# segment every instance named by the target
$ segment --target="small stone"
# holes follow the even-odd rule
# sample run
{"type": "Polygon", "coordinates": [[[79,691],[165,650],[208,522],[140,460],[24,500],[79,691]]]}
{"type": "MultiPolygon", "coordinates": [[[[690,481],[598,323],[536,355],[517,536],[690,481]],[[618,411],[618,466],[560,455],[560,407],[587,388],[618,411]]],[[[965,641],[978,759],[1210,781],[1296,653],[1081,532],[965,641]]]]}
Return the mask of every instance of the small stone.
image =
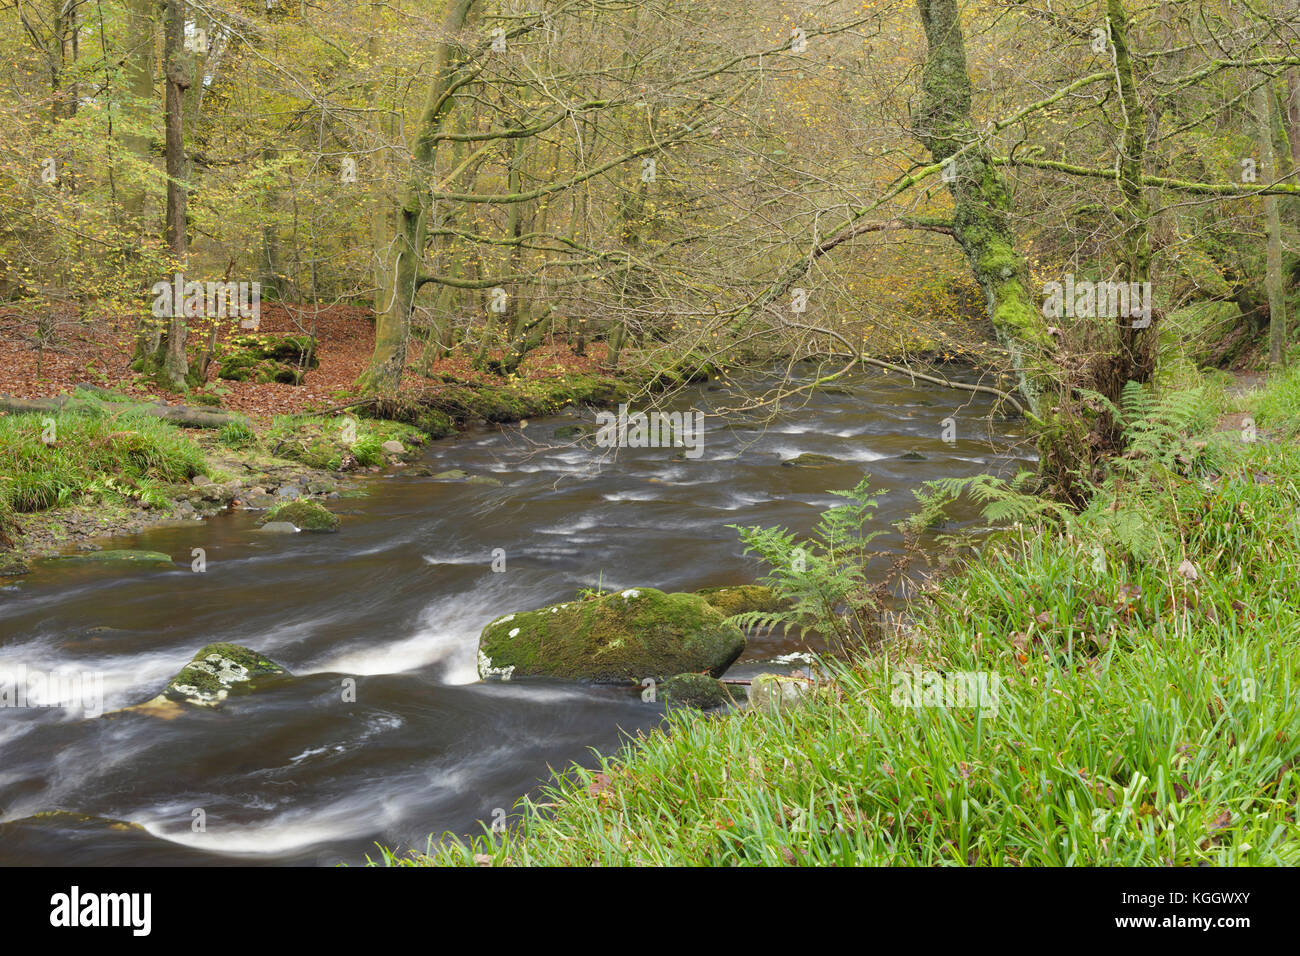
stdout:
{"type": "Polygon", "coordinates": [[[382,443],[381,448],[385,454],[396,455],[404,454],[406,450],[400,441],[393,440],[389,440],[382,443]]]}

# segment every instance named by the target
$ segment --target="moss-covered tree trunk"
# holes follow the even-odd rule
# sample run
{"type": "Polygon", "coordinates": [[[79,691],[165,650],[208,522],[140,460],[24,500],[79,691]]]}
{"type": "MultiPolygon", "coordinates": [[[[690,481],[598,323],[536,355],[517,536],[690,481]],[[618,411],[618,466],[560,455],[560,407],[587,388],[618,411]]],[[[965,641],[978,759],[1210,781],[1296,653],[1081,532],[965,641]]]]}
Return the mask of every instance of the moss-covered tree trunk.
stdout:
{"type": "MultiPolygon", "coordinates": [[[[1287,317],[1282,268],[1282,244],[1280,214],[1277,195],[1262,196],[1266,230],[1266,270],[1265,283],[1269,312],[1269,364],[1271,368],[1279,368],[1284,364],[1287,317]]],[[[1281,179],[1274,141],[1276,126],[1274,119],[1273,94],[1270,81],[1266,80],[1255,90],[1255,102],[1258,124],[1258,134],[1264,175],[1270,180],[1281,179]]]]}
{"type": "MultiPolygon", "coordinates": [[[[1284,115],[1291,159],[1292,177],[1293,184],[1300,185],[1300,71],[1293,67],[1287,71],[1286,78],[1287,93],[1284,115]]],[[[1290,204],[1296,221],[1300,223],[1300,197],[1292,196],[1290,204]]]]}
{"type": "MultiPolygon", "coordinates": [[[[188,245],[186,216],[187,192],[185,181],[187,174],[183,127],[184,94],[190,83],[187,59],[184,49],[185,0],[166,0],[164,19],[165,121],[165,159],[168,182],[165,231],[167,243],[176,267],[183,273],[187,271],[188,245]]],[[[186,348],[188,333],[184,302],[173,302],[165,337],[153,359],[153,371],[159,384],[178,391],[186,389],[189,370],[186,348]]]]}
{"type": "Polygon", "coordinates": [[[398,206],[394,231],[384,255],[384,269],[392,284],[387,303],[376,317],[376,340],[371,362],[357,384],[368,393],[394,393],[400,383],[407,356],[412,311],[420,279],[421,261],[427,233],[438,144],[437,137],[454,105],[456,93],[466,80],[461,34],[469,23],[476,0],[453,0],[444,21],[444,38],[435,49],[433,74],[417,129],[410,173],[398,206]]]}
{"type": "MultiPolygon", "coordinates": [[[[1123,133],[1119,166],[1119,176],[1125,232],[1124,239],[1126,275],[1118,277],[1121,282],[1149,283],[1151,274],[1151,250],[1148,225],[1150,214],[1142,180],[1145,164],[1146,116],[1137,91],[1130,51],[1126,14],[1121,0],[1107,0],[1107,23],[1117,87],[1123,115],[1123,133]]],[[[1117,399],[1125,383],[1130,380],[1141,382],[1149,381],[1154,371],[1157,320],[1154,316],[1138,319],[1131,315],[1119,315],[1117,319],[1119,347],[1113,366],[1114,372],[1102,390],[1113,400],[1117,399]]]]}
{"type": "Polygon", "coordinates": [[[1027,265],[1017,251],[1009,220],[1011,200],[1005,183],[984,145],[978,142],[971,123],[971,83],[968,74],[963,32],[956,0],[918,0],[918,10],[929,46],[922,77],[923,94],[916,119],[916,134],[937,163],[945,163],[946,180],[954,200],[953,233],[966,255],[986,299],[987,311],[1000,344],[1007,352],[1030,410],[1038,416],[1058,388],[1057,374],[1051,361],[1052,341],[1038,302],[1030,290],[1027,265]]]}

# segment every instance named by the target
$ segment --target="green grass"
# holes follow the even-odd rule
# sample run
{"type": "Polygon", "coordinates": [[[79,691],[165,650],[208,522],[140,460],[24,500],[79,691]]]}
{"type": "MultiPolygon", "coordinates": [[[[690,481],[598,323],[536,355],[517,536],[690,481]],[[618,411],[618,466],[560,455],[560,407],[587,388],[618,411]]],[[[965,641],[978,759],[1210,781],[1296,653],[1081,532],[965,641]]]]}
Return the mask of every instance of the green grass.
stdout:
{"type": "Polygon", "coordinates": [[[1300,365],[1295,365],[1283,372],[1270,374],[1265,386],[1248,397],[1245,403],[1246,411],[1252,416],[1259,427],[1278,432],[1289,438],[1300,434],[1300,365]]]}
{"type": "MultiPolygon", "coordinates": [[[[427,853],[400,855],[385,849],[382,861],[402,865],[732,865],[793,864],[996,865],[1216,865],[1300,863],[1300,768],[1300,452],[1290,444],[1251,443],[1206,432],[1131,460],[1098,493],[1089,509],[1063,522],[1025,524],[1002,533],[917,601],[907,634],[847,664],[827,665],[829,678],[809,702],[776,713],[751,711],[717,720],[678,710],[666,726],[588,770],[576,769],[552,782],[538,802],[520,804],[521,822],[505,834],[432,839],[427,853]],[[910,705],[895,676],[917,667],[923,673],[980,674],[997,683],[996,707],[910,705]]],[[[1298,413],[1288,390],[1275,404],[1279,420],[1298,413]]]]}
{"type": "Polygon", "coordinates": [[[134,499],[156,506],[166,502],[161,485],[186,480],[202,469],[204,458],[198,446],[172,425],[153,418],[130,414],[111,416],[62,413],[50,416],[12,415],[0,419],[0,502],[15,512],[33,512],[64,505],[111,500],[134,499]]]}
{"type": "Polygon", "coordinates": [[[239,450],[256,447],[258,443],[257,434],[249,424],[242,422],[233,422],[222,427],[217,434],[217,441],[227,447],[239,450]]]}

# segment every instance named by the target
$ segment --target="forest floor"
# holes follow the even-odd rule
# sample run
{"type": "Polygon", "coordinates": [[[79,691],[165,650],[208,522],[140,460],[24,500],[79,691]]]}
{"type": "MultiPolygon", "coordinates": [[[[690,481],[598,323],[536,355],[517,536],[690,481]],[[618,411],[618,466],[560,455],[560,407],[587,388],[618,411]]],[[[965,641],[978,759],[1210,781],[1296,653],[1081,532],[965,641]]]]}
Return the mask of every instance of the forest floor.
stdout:
{"type": "MultiPolygon", "coordinates": [[[[83,321],[71,316],[53,315],[54,331],[44,349],[37,348],[33,318],[19,311],[0,309],[0,393],[25,398],[41,398],[67,393],[83,382],[166,404],[186,404],[187,398],[164,391],[130,368],[135,332],[135,318],[107,315],[83,321]]],[[[369,362],[375,343],[374,323],[368,309],[341,305],[319,309],[290,304],[263,304],[258,334],[276,336],[314,334],[320,366],[307,371],[302,385],[218,380],[214,363],[204,388],[208,393],[218,389],[221,407],[263,422],[276,415],[297,414],[330,408],[355,397],[354,383],[369,362]]],[[[518,377],[524,381],[545,380],[569,374],[597,373],[605,346],[596,343],[581,356],[562,343],[546,343],[530,354],[521,365],[518,377]]],[[[409,357],[405,391],[416,392],[428,382],[447,378],[489,386],[502,383],[499,377],[472,369],[472,356],[458,354],[432,363],[419,375],[422,356],[417,342],[409,357]]],[[[245,332],[232,324],[219,330],[218,347],[245,332]]],[[[191,353],[200,339],[206,345],[206,333],[196,329],[191,335],[191,353]]]]}

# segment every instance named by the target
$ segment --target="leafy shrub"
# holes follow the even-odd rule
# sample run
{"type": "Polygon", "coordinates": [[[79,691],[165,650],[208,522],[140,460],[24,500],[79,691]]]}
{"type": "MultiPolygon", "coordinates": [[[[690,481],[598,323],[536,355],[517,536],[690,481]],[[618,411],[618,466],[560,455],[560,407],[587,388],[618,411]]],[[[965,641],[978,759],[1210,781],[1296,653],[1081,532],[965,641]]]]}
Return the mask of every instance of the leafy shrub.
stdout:
{"type": "Polygon", "coordinates": [[[832,491],[850,502],[824,512],[806,541],[784,528],[730,526],[739,532],[746,553],[756,554],[769,569],[760,580],[787,604],[777,609],[744,612],[728,619],[744,628],[784,626],[798,629],[801,635],[811,631],[822,634],[828,641],[842,649],[862,647],[878,636],[878,622],[884,585],[871,585],[866,572],[872,553],[867,547],[883,530],[865,531],[877,507],[867,476],[852,490],[832,491]]]}

